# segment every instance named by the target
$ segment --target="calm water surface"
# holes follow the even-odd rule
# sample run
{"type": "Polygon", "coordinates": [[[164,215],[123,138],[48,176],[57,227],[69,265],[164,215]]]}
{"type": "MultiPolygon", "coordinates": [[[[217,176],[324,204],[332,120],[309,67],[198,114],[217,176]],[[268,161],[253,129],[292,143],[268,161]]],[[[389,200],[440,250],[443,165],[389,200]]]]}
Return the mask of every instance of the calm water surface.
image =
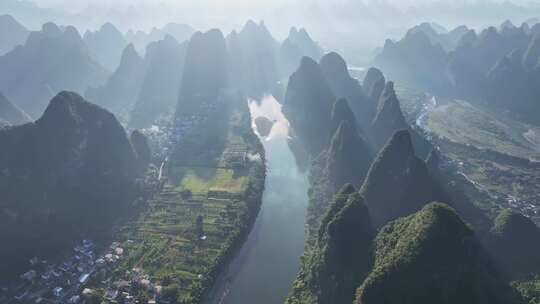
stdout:
{"type": "Polygon", "coordinates": [[[296,276],[300,262],[300,257],[303,253],[305,237],[304,230],[308,198],[307,193],[308,185],[307,176],[298,169],[293,155],[287,143],[289,125],[281,111],[281,105],[272,97],[267,97],[259,102],[250,102],[250,108],[253,119],[263,116],[276,121],[269,136],[261,139],[265,147],[268,172],[261,210],[248,240],[222,279],[218,287],[212,303],[233,304],[274,304],[283,303],[290,289],[292,282],[296,276]]]}

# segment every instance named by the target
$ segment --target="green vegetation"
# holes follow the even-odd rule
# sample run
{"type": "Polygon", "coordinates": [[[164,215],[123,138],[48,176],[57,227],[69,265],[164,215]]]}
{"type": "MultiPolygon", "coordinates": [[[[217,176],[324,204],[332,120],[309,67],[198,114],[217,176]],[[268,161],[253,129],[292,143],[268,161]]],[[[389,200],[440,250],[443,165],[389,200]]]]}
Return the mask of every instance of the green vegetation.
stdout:
{"type": "Polygon", "coordinates": [[[534,279],[526,281],[517,281],[513,283],[514,288],[520,293],[524,300],[526,304],[540,304],[540,277],[535,277],[534,279]]]}
{"type": "Polygon", "coordinates": [[[220,191],[218,192],[240,193],[244,192],[248,185],[248,180],[247,176],[243,176],[235,177],[235,170],[219,168],[218,169],[210,168],[210,171],[215,171],[211,179],[205,179],[205,175],[208,175],[208,169],[204,169],[194,168],[187,171],[180,183],[180,184],[175,190],[180,192],[188,190],[194,193],[201,194],[208,194],[208,192],[212,192],[220,191]]]}
{"type": "Polygon", "coordinates": [[[346,185],[336,196],[322,222],[316,246],[304,255],[299,275],[293,284],[293,289],[286,303],[290,304],[303,303],[326,303],[349,304],[353,301],[355,291],[367,274],[371,267],[371,243],[375,233],[370,220],[368,211],[361,198],[352,185],[346,185]]]}
{"type": "MultiPolygon", "coordinates": [[[[467,102],[453,100],[437,97],[437,107],[423,118],[423,127],[432,141],[452,163],[452,169],[458,174],[446,174],[444,184],[465,194],[459,201],[469,201],[481,210],[493,220],[502,209],[509,208],[531,217],[536,223],[540,222],[537,212],[540,208],[535,204],[540,198],[540,175],[538,159],[540,159],[539,139],[540,127],[518,121],[502,110],[496,112],[480,105],[473,105],[467,102]]],[[[411,122],[417,117],[430,97],[411,88],[398,87],[403,109],[411,122]]]]}
{"type": "Polygon", "coordinates": [[[524,135],[528,132],[531,134],[540,134],[540,128],[535,126],[529,125],[493,114],[483,109],[478,108],[464,101],[455,101],[440,106],[431,113],[427,121],[427,131],[431,132],[452,141],[467,145],[472,145],[481,149],[487,149],[523,158],[538,158],[540,155],[537,144],[531,143],[532,138],[527,139],[524,135]]]}
{"type": "Polygon", "coordinates": [[[507,273],[515,279],[526,279],[533,275],[540,273],[540,229],[531,220],[520,214],[514,213],[509,210],[503,210],[495,220],[491,232],[488,243],[490,251],[507,273]]]}
{"type": "Polygon", "coordinates": [[[428,205],[414,215],[396,220],[384,228],[377,237],[375,243],[375,267],[358,290],[357,304],[383,303],[391,304],[426,303],[516,303],[517,299],[512,290],[485,256],[473,232],[459,217],[454,210],[444,204],[434,203],[428,205]]]}
{"type": "Polygon", "coordinates": [[[129,278],[134,269],[141,269],[148,275],[150,281],[163,286],[166,297],[180,303],[199,303],[207,290],[211,287],[219,272],[242,244],[254,221],[260,207],[265,178],[264,153],[263,147],[251,129],[251,120],[246,104],[239,102],[234,104],[225,132],[227,136],[220,155],[216,157],[211,152],[205,162],[203,158],[198,158],[195,166],[187,166],[185,161],[172,161],[160,188],[141,214],[119,229],[118,235],[127,256],[114,271],[113,279],[117,280],[129,278]],[[238,160],[237,155],[243,156],[238,160]]]}
{"type": "Polygon", "coordinates": [[[428,202],[441,199],[441,194],[437,184],[431,175],[424,161],[416,157],[412,142],[410,131],[404,130],[395,133],[387,144],[381,151],[373,163],[360,192],[365,199],[375,226],[380,228],[389,222],[403,216],[407,216],[419,210],[428,202]],[[387,191],[390,184],[393,191],[387,191]]]}

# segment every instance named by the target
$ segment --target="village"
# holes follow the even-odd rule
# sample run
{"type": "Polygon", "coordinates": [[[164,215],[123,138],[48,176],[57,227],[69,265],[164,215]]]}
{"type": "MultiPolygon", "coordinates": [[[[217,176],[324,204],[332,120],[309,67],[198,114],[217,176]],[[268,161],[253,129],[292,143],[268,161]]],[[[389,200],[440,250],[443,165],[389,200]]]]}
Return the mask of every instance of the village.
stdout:
{"type": "MultiPolygon", "coordinates": [[[[11,286],[3,286],[0,291],[0,302],[8,304],[15,303],[29,303],[79,304],[109,303],[132,304],[139,303],[143,304],[170,303],[167,301],[159,301],[160,286],[154,286],[142,269],[133,269],[127,280],[112,282],[108,274],[112,273],[120,261],[125,258],[126,253],[119,242],[114,242],[102,250],[101,254],[97,254],[97,247],[92,240],[83,240],[80,244],[73,247],[73,254],[60,263],[54,264],[36,257],[30,260],[31,269],[21,275],[18,281],[11,286]],[[144,296],[140,295],[143,290],[144,296]]],[[[133,242],[128,240],[127,243],[133,242]]]]}

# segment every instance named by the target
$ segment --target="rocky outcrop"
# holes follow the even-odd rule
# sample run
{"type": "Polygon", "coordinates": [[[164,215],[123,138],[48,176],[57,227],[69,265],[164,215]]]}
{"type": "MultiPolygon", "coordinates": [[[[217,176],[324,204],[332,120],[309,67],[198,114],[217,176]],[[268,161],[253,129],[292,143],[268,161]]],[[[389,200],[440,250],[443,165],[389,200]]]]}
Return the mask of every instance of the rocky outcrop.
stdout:
{"type": "Polygon", "coordinates": [[[88,47],[95,60],[110,71],[114,71],[117,69],[121,59],[122,53],[127,44],[122,33],[111,23],[105,23],[98,31],[86,31],[83,37],[84,42],[88,47]]]}
{"type": "Polygon", "coordinates": [[[146,68],[138,96],[132,110],[129,125],[133,128],[140,129],[149,127],[157,121],[169,119],[174,115],[177,103],[184,70],[187,43],[179,43],[171,36],[166,36],[164,39],[150,44],[147,48],[145,59],[144,58],[146,68]]]}
{"type": "Polygon", "coordinates": [[[371,243],[375,235],[375,231],[371,224],[368,211],[362,199],[351,185],[347,185],[338,193],[324,218],[320,229],[316,247],[304,257],[299,274],[294,283],[291,294],[287,300],[287,304],[300,303],[332,303],[347,304],[353,302],[356,288],[360,285],[372,266],[371,243]]]}
{"type": "Polygon", "coordinates": [[[365,199],[374,223],[377,227],[381,227],[390,221],[416,212],[429,202],[438,200],[443,196],[438,192],[439,188],[431,176],[425,163],[416,156],[409,131],[403,130],[395,133],[378,155],[371,167],[360,192],[365,199]],[[388,191],[390,186],[393,191],[388,191]]]}
{"type": "Polygon", "coordinates": [[[364,129],[368,128],[374,115],[377,104],[367,97],[362,87],[358,81],[350,76],[345,60],[338,54],[334,52],[331,52],[322,57],[320,61],[320,66],[336,98],[344,98],[348,100],[350,107],[354,113],[360,126],[364,129]]]}
{"type": "Polygon", "coordinates": [[[297,136],[303,143],[310,154],[317,155],[324,150],[330,137],[330,114],[335,97],[318,63],[308,57],[303,57],[298,69],[290,77],[283,106],[283,110],[297,136]]]}
{"type": "Polygon", "coordinates": [[[85,97],[89,100],[115,113],[126,113],[131,110],[139,94],[145,71],[145,62],[138,54],[132,44],[129,44],[124,50],[118,67],[108,80],[104,86],[96,88],[89,88],[86,92],[85,97]]]}
{"type": "Polygon", "coordinates": [[[278,44],[274,39],[266,27],[263,22],[257,24],[250,20],[246,24],[240,32],[233,31],[227,38],[229,54],[229,63],[230,73],[229,78],[231,86],[239,88],[252,98],[260,99],[262,95],[267,94],[272,91],[280,79],[278,59],[278,44]]]}

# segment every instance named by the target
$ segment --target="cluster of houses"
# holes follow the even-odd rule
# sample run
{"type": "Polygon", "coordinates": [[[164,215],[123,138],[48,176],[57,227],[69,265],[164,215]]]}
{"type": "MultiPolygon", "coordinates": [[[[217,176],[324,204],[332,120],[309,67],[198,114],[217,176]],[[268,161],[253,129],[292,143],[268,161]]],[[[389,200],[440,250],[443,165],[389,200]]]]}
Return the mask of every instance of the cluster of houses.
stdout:
{"type": "MultiPolygon", "coordinates": [[[[170,302],[163,300],[158,300],[163,286],[161,286],[152,282],[150,277],[140,268],[133,268],[128,274],[125,280],[120,280],[113,283],[112,284],[108,283],[102,286],[105,291],[103,299],[110,303],[131,304],[141,303],[142,304],[157,304],[155,303],[166,304],[170,302]],[[145,301],[141,302],[141,294],[144,294],[145,301]]],[[[83,294],[87,294],[95,292],[95,290],[89,289],[83,290],[83,294]]]]}
{"type": "Polygon", "coordinates": [[[540,223],[540,206],[535,205],[529,202],[523,201],[512,195],[508,195],[506,198],[506,202],[508,207],[528,217],[532,220],[538,224],[540,223]]]}
{"type": "Polygon", "coordinates": [[[84,287],[100,268],[113,266],[124,256],[124,251],[117,242],[113,243],[105,252],[100,255],[96,255],[96,246],[92,240],[83,240],[82,243],[73,247],[73,254],[62,262],[55,264],[36,258],[30,260],[31,269],[24,273],[20,277],[20,284],[13,286],[11,292],[12,296],[8,298],[8,303],[48,303],[75,304],[82,303],[82,298],[81,291],[84,287]]]}

